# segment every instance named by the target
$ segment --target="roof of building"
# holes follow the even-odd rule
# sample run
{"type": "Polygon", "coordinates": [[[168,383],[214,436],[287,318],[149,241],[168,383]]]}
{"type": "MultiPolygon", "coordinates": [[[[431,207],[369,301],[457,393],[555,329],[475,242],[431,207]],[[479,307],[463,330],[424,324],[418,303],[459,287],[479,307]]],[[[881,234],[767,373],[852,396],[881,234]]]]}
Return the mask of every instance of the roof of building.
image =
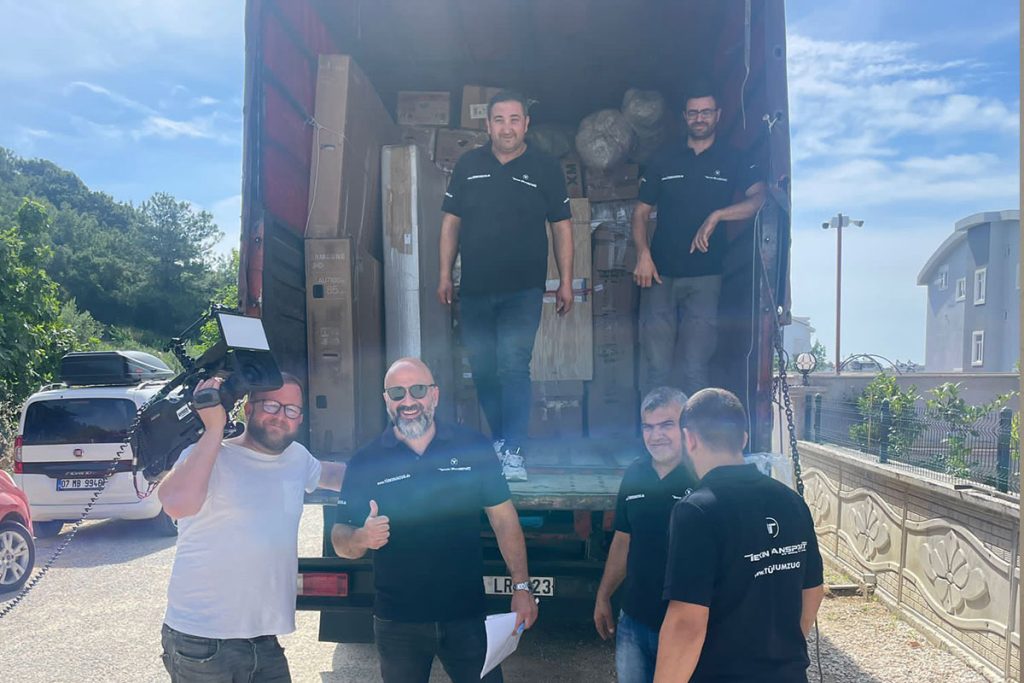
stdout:
{"type": "Polygon", "coordinates": [[[1004,221],[1020,220],[1020,210],[1004,210],[1002,211],[991,211],[975,213],[956,222],[954,227],[954,231],[938,248],[929,258],[919,273],[917,280],[918,285],[927,285],[934,270],[945,261],[958,244],[965,239],[969,230],[982,225],[1004,221]]]}

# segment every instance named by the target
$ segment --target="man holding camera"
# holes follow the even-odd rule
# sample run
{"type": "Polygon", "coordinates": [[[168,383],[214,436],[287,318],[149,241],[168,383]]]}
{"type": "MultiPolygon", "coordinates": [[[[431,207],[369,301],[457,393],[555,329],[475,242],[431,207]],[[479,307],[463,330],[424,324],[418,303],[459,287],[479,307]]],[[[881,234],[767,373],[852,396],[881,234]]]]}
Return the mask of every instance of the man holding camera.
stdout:
{"type": "MultiPolygon", "coordinates": [[[[229,416],[221,405],[197,411],[205,430],[196,444],[184,451],[156,492],[167,514],[178,522],[179,533],[168,593],[168,604],[162,632],[163,661],[173,683],[242,680],[265,683],[291,681],[288,663],[276,637],[295,630],[298,528],[303,508],[304,492],[320,487],[340,491],[345,465],[317,461],[296,439],[303,417],[303,394],[298,378],[284,372],[282,388],[251,393],[245,405],[246,431],[239,437],[223,440],[223,432],[229,416]]],[[[201,382],[195,389],[219,389],[223,381],[220,377],[201,382]]]]}
{"type": "Polygon", "coordinates": [[[374,629],[384,683],[427,683],[435,655],[455,683],[502,681],[500,667],[480,678],[487,647],[485,627],[481,510],[486,514],[514,584],[511,608],[517,615],[516,628],[530,628],[537,617],[537,607],[531,592],[523,532],[493,448],[483,435],[454,424],[433,420],[440,393],[428,367],[418,358],[396,360],[385,376],[384,399],[393,424],[350,459],[332,533],[333,547],[339,556],[356,560],[372,549],[375,587],[374,629]]]}

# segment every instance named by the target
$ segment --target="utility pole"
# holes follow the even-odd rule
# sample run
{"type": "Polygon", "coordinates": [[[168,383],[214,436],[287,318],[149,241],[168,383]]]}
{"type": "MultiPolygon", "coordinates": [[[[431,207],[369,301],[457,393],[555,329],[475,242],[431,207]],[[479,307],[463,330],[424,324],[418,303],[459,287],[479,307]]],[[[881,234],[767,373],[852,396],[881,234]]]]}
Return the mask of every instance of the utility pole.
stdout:
{"type": "Polygon", "coordinates": [[[851,220],[849,216],[844,215],[840,212],[829,221],[821,223],[823,229],[835,228],[837,233],[836,283],[835,358],[835,373],[840,375],[841,353],[841,275],[842,265],[842,228],[853,226],[859,227],[863,226],[863,220],[851,220]]]}

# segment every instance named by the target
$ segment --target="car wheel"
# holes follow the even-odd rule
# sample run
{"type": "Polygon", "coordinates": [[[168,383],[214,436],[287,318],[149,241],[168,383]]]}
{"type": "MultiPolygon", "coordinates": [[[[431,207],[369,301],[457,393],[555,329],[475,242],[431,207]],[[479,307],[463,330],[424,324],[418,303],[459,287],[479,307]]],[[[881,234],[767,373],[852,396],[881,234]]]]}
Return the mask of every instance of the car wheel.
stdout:
{"type": "Polygon", "coordinates": [[[0,593],[20,590],[31,575],[35,560],[35,548],[33,539],[27,528],[18,522],[8,521],[0,524],[0,593]]]}
{"type": "Polygon", "coordinates": [[[55,537],[60,533],[65,522],[58,520],[53,521],[39,521],[33,522],[33,530],[36,537],[41,539],[55,537]]]}
{"type": "Polygon", "coordinates": [[[176,521],[169,517],[162,508],[158,515],[150,520],[153,527],[159,535],[169,537],[177,536],[178,532],[178,526],[176,521]]]}

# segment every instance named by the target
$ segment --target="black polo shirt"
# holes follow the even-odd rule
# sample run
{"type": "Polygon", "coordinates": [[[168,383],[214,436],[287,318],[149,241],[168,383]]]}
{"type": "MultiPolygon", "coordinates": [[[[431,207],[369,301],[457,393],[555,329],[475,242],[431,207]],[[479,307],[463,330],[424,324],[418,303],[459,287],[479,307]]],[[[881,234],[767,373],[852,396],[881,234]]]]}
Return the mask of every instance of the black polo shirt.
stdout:
{"type": "Polygon", "coordinates": [[[671,519],[669,552],[664,598],[709,607],[707,634],[692,682],[757,680],[766,683],[806,681],[807,645],[800,627],[803,590],[823,584],[823,570],[810,511],[798,494],[779,482],[760,473],[755,465],[719,466],[704,476],[697,489],[674,507],[671,519]]]}
{"type": "Polygon", "coordinates": [[[659,274],[671,277],[694,277],[722,274],[722,263],[727,243],[725,231],[720,225],[711,236],[708,253],[690,252],[692,241],[703,222],[713,211],[735,204],[751,186],[762,180],[763,174],[758,164],[718,140],[700,154],[695,154],[684,139],[670,145],[647,165],[640,180],[639,201],[657,207],[657,224],[651,243],[651,254],[659,274]]]}
{"type": "Polygon", "coordinates": [[[614,529],[630,535],[622,609],[630,616],[656,631],[660,628],[667,605],[662,595],[665,581],[665,569],[668,550],[668,529],[672,507],[698,484],[684,463],[680,464],[663,478],[659,477],[652,464],[651,456],[645,453],[626,469],[619,489],[614,529]]]}
{"type": "Polygon", "coordinates": [[[378,551],[372,551],[376,591],[375,614],[381,618],[407,622],[445,621],[480,616],[485,612],[482,573],[481,510],[509,500],[510,494],[491,443],[482,435],[454,424],[437,423],[437,433],[421,457],[397,439],[391,427],[355,454],[349,462],[336,511],[336,522],[361,528],[369,512],[369,500],[376,500],[380,514],[390,517],[390,541],[378,551]]]}
{"type": "Polygon", "coordinates": [[[465,294],[485,294],[504,293],[546,286],[548,244],[546,224],[571,218],[570,204],[561,167],[557,160],[528,146],[523,154],[503,165],[494,155],[490,144],[464,153],[455,165],[441,209],[460,218],[459,244],[461,252],[461,292],[465,294]]]}

